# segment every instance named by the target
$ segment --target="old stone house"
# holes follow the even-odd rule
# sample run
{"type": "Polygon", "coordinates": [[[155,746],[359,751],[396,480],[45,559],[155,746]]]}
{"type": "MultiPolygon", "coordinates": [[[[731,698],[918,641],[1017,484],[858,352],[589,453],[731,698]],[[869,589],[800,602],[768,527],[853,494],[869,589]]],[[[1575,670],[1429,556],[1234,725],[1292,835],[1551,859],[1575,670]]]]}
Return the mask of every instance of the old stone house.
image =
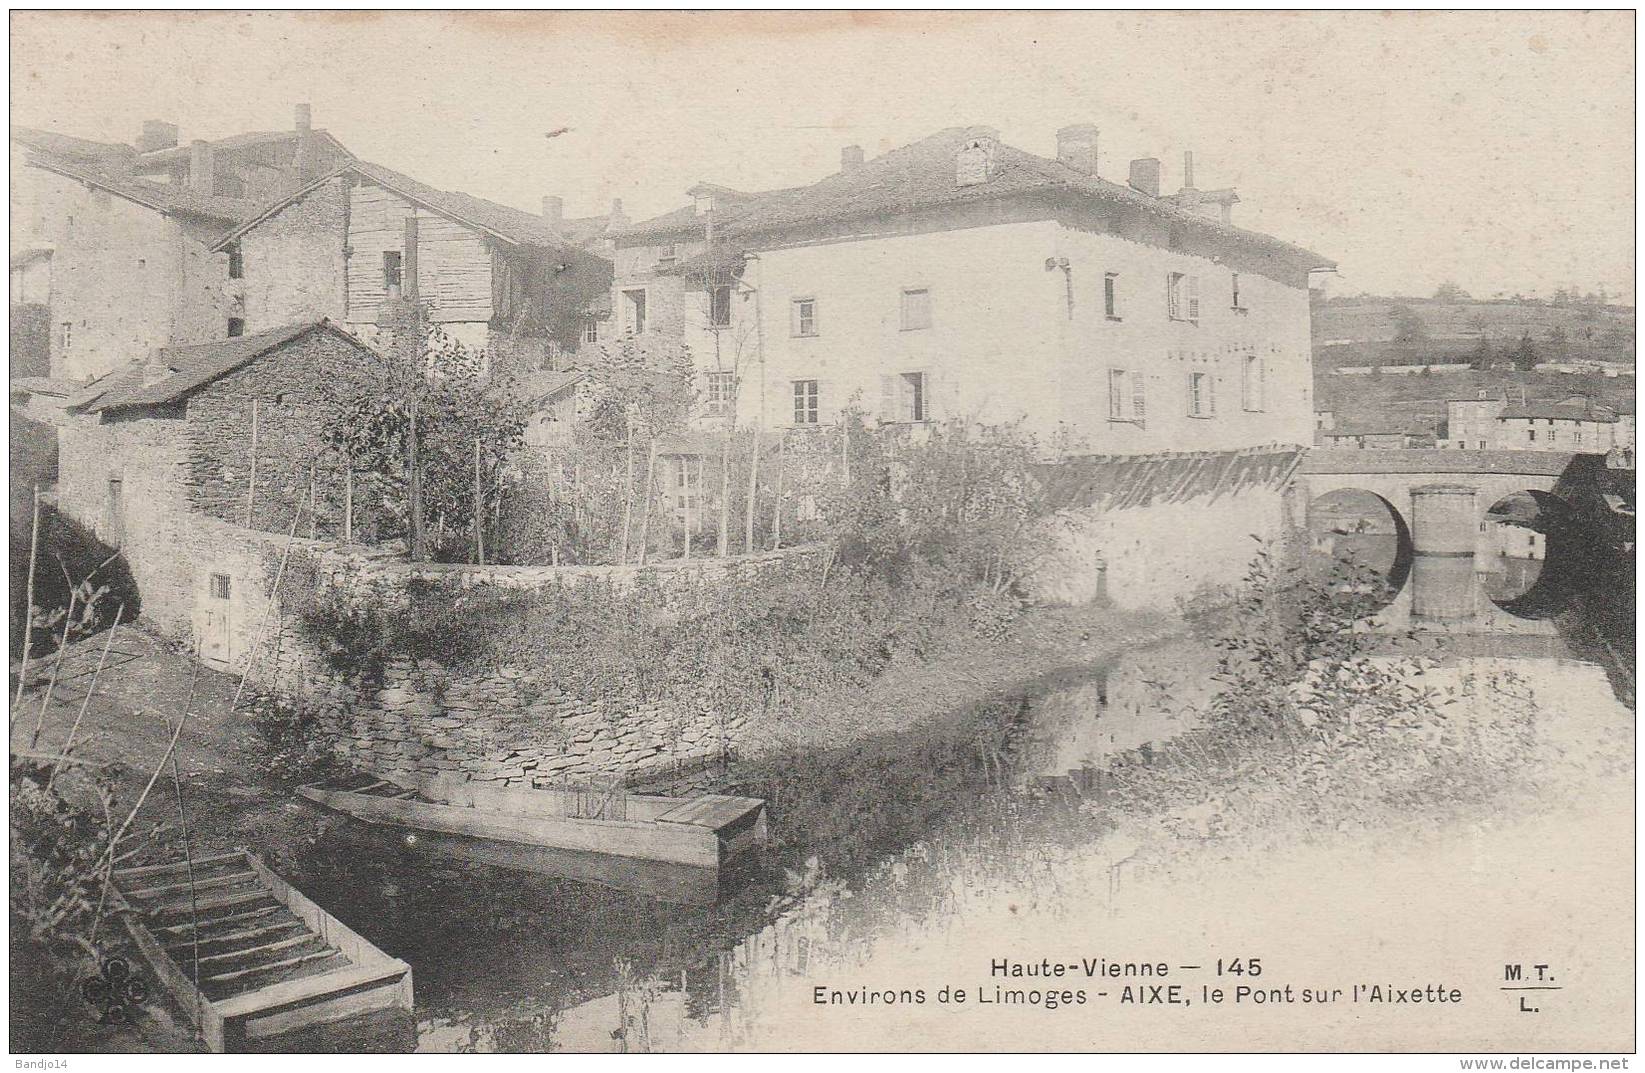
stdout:
{"type": "Polygon", "coordinates": [[[22,126],[11,133],[13,301],[50,305],[52,374],[67,380],[88,380],[159,347],[224,338],[246,330],[246,320],[227,281],[235,269],[231,258],[207,248],[226,230],[253,215],[260,201],[296,188],[301,181],[352,157],[334,137],[310,127],[308,105],[298,105],[292,131],[251,133],[179,147],[177,125],[149,120],[133,144],[107,143],[22,126]]]}
{"type": "Polygon", "coordinates": [[[730,337],[752,339],[756,352],[734,384],[704,384],[710,400],[734,389],[739,420],[769,427],[829,425],[852,403],[884,422],[916,424],[960,415],[995,423],[1022,419],[1045,439],[1062,435],[1076,451],[1125,454],[1312,442],[1308,274],[1331,266],[1326,258],[1226,221],[1236,197],[1229,191],[1161,193],[1158,160],[1133,160],[1126,183],[1099,176],[1095,128],[1083,123],[1061,131],[1055,160],[1005,145],[991,127],[952,128],[868,161],[856,146],[842,152],[841,171],[811,186],[738,200],[719,188],[698,188],[695,207],[637,225],[619,238],[613,299],[619,331],[687,333],[664,301],[700,309],[730,337]],[[697,245],[673,253],[690,260],[677,285],[637,284],[632,272],[649,256],[655,276],[668,276],[667,246],[639,245],[699,218],[697,245]]]}
{"type": "Polygon", "coordinates": [[[561,234],[549,219],[463,193],[439,190],[381,166],[356,159],[270,205],[214,243],[212,249],[232,258],[231,291],[243,305],[248,331],[301,318],[327,317],[372,343],[398,318],[400,302],[413,299],[424,311],[427,321],[465,348],[528,370],[546,367],[556,346],[575,345],[589,301],[609,290],[610,263],[561,234]]]}
{"type": "Polygon", "coordinates": [[[30,189],[30,224],[39,250],[49,250],[49,277],[32,288],[51,309],[50,367],[52,376],[81,381],[102,375],[159,347],[225,338],[237,331],[237,310],[226,288],[226,262],[207,248],[216,237],[255,210],[254,202],[112,174],[66,158],[31,152],[21,170],[30,189]]]}
{"type": "Polygon", "coordinates": [[[165,634],[194,640],[209,659],[227,662],[250,638],[243,612],[234,603],[238,586],[261,593],[268,579],[244,576],[245,562],[236,557],[248,530],[285,536],[301,509],[301,536],[337,536],[346,485],[341,462],[323,448],[323,433],[341,400],[372,382],[369,364],[379,359],[363,342],[321,319],[203,344],[160,349],[60,399],[37,395],[31,413],[51,408],[61,444],[56,506],[124,555],[143,598],[143,615],[165,634]]]}
{"type": "Polygon", "coordinates": [[[1534,400],[1510,402],[1503,398],[1452,400],[1447,403],[1447,435],[1438,442],[1440,447],[1470,450],[1532,450],[1604,454],[1619,446],[1632,446],[1631,415],[1620,415],[1614,408],[1596,403],[1586,396],[1574,396],[1564,400],[1534,400]]]}

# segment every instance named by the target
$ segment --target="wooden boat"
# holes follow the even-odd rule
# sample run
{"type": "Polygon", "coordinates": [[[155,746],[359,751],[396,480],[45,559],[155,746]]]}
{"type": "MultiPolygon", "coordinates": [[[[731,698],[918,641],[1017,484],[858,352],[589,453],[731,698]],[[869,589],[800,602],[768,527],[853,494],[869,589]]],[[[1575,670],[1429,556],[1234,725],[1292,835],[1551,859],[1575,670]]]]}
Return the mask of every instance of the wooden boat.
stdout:
{"type": "Polygon", "coordinates": [[[508,844],[553,848],[715,870],[766,840],[768,828],[762,799],[705,794],[687,799],[625,793],[620,785],[607,788],[496,788],[445,777],[427,776],[398,781],[357,774],[299,787],[297,792],[307,799],[366,822],[421,832],[461,836],[508,844]]]}
{"type": "Polygon", "coordinates": [[[161,983],[197,1026],[213,1052],[240,1050],[277,1035],[387,1009],[413,1010],[413,983],[410,965],[388,956],[269,870],[260,859],[243,849],[203,858],[115,870],[114,887],[126,928],[161,983]]]}

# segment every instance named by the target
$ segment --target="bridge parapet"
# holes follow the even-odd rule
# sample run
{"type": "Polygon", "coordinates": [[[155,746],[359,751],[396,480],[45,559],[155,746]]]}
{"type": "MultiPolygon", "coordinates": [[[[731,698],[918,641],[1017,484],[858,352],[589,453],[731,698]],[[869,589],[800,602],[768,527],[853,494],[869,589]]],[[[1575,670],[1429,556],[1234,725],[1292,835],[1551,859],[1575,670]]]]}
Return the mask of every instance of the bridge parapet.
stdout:
{"type": "Polygon", "coordinates": [[[1298,473],[1315,475],[1332,474],[1477,475],[1481,474],[1557,477],[1565,473],[1579,455],[1573,452],[1499,450],[1471,451],[1452,449],[1404,449],[1372,450],[1313,448],[1304,455],[1298,473]]]}

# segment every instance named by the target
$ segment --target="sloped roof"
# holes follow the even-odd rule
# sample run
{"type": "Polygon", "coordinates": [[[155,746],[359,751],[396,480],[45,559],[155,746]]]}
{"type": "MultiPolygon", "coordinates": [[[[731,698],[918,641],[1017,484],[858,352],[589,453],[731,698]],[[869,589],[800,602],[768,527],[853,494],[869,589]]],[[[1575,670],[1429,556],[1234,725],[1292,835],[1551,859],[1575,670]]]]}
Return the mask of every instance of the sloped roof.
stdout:
{"type": "Polygon", "coordinates": [[[100,412],[156,406],[176,401],[191,392],[231,372],[314,331],[326,330],[369,352],[369,347],[325,319],[295,323],[253,334],[208,343],[158,349],[150,360],[133,362],[98,379],[68,399],[67,409],[79,412],[100,412]],[[153,383],[145,383],[157,366],[166,373],[153,383]]]}
{"type": "MultiPolygon", "coordinates": [[[[230,150],[293,140],[300,138],[300,132],[293,130],[247,132],[207,141],[214,151],[230,150]]],[[[145,168],[191,158],[191,145],[178,145],[154,150],[137,156],[138,168],[145,168]]],[[[321,129],[310,132],[315,136],[330,142],[333,147],[349,156],[353,155],[328,131],[321,129]]]]}
{"type": "Polygon", "coordinates": [[[61,157],[94,161],[107,161],[133,154],[134,150],[129,146],[118,143],[102,142],[24,126],[12,126],[11,139],[27,147],[61,157]]]}
{"type": "Polygon", "coordinates": [[[1308,264],[1312,268],[1334,268],[1334,263],[1321,255],[1265,235],[1240,229],[1183,208],[1169,199],[1153,197],[1123,185],[1077,171],[1059,161],[1041,157],[995,140],[987,181],[961,187],[955,180],[955,155],[966,141],[978,134],[978,128],[951,127],[800,189],[768,196],[723,224],[727,235],[750,236],[836,220],[905,213],[930,206],[978,202],[1029,193],[1067,193],[1132,207],[1196,230],[1238,240],[1308,264]]]}
{"type": "Polygon", "coordinates": [[[1616,414],[1610,408],[1586,402],[1576,403],[1531,400],[1523,404],[1511,403],[1506,406],[1498,417],[1499,420],[1519,419],[1584,420],[1605,423],[1616,422],[1616,414]]]}
{"type": "Polygon", "coordinates": [[[523,377],[516,391],[517,395],[529,402],[537,402],[559,394],[572,387],[583,380],[586,374],[579,371],[558,371],[540,370],[523,377]]]}
{"type": "MultiPolygon", "coordinates": [[[[748,192],[708,183],[699,183],[688,192],[694,195],[698,192],[713,194],[715,200],[715,220],[717,226],[723,226],[771,199],[793,194],[805,188],[798,187],[759,192],[748,192]]],[[[694,204],[689,204],[664,214],[633,224],[616,233],[619,244],[628,239],[647,239],[699,233],[703,227],[702,217],[697,214],[694,204]]]]}
{"type": "Polygon", "coordinates": [[[30,163],[45,170],[71,178],[166,214],[182,214],[235,223],[253,216],[260,205],[255,200],[203,194],[186,187],[115,175],[93,166],[44,153],[31,153],[30,163]]]}
{"type": "Polygon", "coordinates": [[[321,177],[301,190],[270,204],[217,241],[212,248],[221,249],[248,231],[320,186],[345,173],[352,172],[384,187],[425,208],[513,245],[544,250],[560,254],[578,252],[576,246],[540,216],[461,192],[440,190],[383,166],[360,160],[353,160],[321,177]]]}

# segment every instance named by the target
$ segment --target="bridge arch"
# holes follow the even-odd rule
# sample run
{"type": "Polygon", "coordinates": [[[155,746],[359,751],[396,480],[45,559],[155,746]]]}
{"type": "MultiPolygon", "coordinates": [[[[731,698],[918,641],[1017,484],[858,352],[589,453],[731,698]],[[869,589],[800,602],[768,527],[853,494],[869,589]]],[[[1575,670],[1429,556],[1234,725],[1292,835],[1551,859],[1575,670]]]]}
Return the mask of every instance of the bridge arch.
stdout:
{"type": "Polygon", "coordinates": [[[1517,618],[1548,619],[1567,607],[1586,579],[1587,547],[1580,537],[1577,506],[1552,491],[1526,487],[1503,495],[1484,509],[1480,524],[1480,569],[1483,591],[1493,604],[1517,618]]]}
{"type": "Polygon", "coordinates": [[[1338,561],[1355,560],[1377,571],[1388,584],[1387,599],[1391,601],[1404,587],[1411,571],[1415,548],[1410,524],[1404,512],[1385,496],[1365,487],[1347,483],[1321,491],[1307,501],[1306,524],[1310,536],[1312,557],[1320,564],[1327,558],[1338,561]]]}

